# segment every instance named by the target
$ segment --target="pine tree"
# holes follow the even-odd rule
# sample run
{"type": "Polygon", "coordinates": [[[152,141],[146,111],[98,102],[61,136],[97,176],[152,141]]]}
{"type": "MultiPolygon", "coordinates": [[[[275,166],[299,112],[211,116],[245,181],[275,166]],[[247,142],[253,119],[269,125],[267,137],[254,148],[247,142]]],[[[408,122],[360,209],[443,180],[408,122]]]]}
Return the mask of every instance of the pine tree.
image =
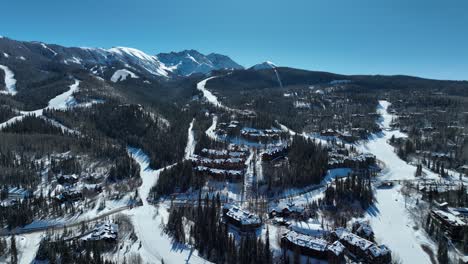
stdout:
{"type": "Polygon", "coordinates": [[[444,236],[443,235],[439,241],[437,256],[439,263],[449,263],[448,260],[448,245],[447,238],[444,236]]]}
{"type": "Polygon", "coordinates": [[[16,246],[16,240],[14,234],[11,238],[11,248],[10,252],[11,256],[11,264],[17,264],[18,262],[18,254],[16,246]]]}

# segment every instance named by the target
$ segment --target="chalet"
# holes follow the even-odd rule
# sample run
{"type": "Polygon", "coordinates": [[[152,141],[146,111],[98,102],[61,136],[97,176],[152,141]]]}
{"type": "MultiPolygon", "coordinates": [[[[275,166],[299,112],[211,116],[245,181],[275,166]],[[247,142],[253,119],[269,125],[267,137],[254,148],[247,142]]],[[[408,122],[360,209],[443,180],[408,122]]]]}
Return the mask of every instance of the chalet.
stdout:
{"type": "Polygon", "coordinates": [[[72,175],[59,175],[61,176],[57,177],[57,181],[58,183],[63,185],[66,184],[73,184],[77,182],[78,180],[78,176],[74,174],[72,175]]]}
{"type": "Polygon", "coordinates": [[[369,247],[367,251],[368,261],[370,263],[380,264],[384,264],[391,263],[391,252],[389,248],[384,245],[376,246],[378,245],[374,245],[370,247],[369,247]]]}
{"type": "Polygon", "coordinates": [[[328,257],[328,242],[322,239],[317,238],[310,236],[298,233],[294,231],[289,231],[282,236],[281,241],[281,247],[293,251],[299,249],[300,254],[320,259],[326,260],[328,257]]]}
{"type": "Polygon", "coordinates": [[[284,217],[299,218],[303,218],[304,216],[305,211],[304,207],[298,206],[292,203],[290,203],[283,205],[279,205],[275,207],[270,210],[269,215],[270,218],[277,217],[284,217]]]}
{"type": "Polygon", "coordinates": [[[352,232],[357,235],[368,240],[373,241],[374,239],[374,233],[372,228],[369,224],[368,222],[362,221],[357,221],[353,223],[352,228],[352,232]]]}
{"type": "Polygon", "coordinates": [[[379,246],[370,241],[350,232],[343,228],[337,228],[332,234],[333,239],[341,242],[346,248],[349,253],[355,258],[363,260],[366,263],[377,263],[382,264],[391,263],[391,251],[384,245],[379,246]]]}
{"type": "Polygon", "coordinates": [[[287,145],[284,145],[280,146],[276,146],[267,148],[262,154],[262,160],[267,161],[273,160],[275,159],[286,155],[288,150],[288,146],[287,145]]]}
{"type": "Polygon", "coordinates": [[[376,160],[376,159],[375,155],[368,153],[363,153],[358,155],[352,156],[348,156],[341,154],[334,153],[330,153],[329,155],[328,166],[329,169],[338,168],[367,168],[370,166],[375,164],[376,160]]]}
{"type": "Polygon", "coordinates": [[[223,208],[223,215],[227,222],[227,223],[231,224],[239,229],[244,232],[253,231],[258,228],[262,225],[262,221],[258,216],[251,213],[247,211],[243,210],[236,206],[230,205],[225,205],[223,208]]]}
{"type": "Polygon", "coordinates": [[[281,135],[284,134],[284,131],[275,128],[267,129],[244,128],[243,128],[240,132],[242,137],[248,140],[256,141],[257,142],[261,142],[280,139],[281,135]]]}
{"type": "Polygon", "coordinates": [[[243,169],[246,167],[245,163],[245,159],[239,158],[216,159],[214,159],[206,158],[198,156],[194,156],[192,160],[194,161],[195,165],[209,167],[209,168],[226,169],[243,169]]]}
{"type": "Polygon", "coordinates": [[[463,231],[462,233],[463,229],[468,225],[464,216],[464,214],[462,214],[458,211],[446,206],[438,208],[440,209],[431,210],[430,216],[434,223],[440,227],[444,231],[454,240],[458,240],[462,239],[463,231]]]}
{"type": "Polygon", "coordinates": [[[335,241],[335,242],[329,245],[327,249],[328,257],[328,263],[331,264],[341,264],[345,263],[345,259],[344,256],[346,248],[345,248],[343,244],[338,241],[335,241]]]}
{"type": "Polygon", "coordinates": [[[8,189],[8,194],[7,198],[11,200],[19,200],[27,198],[32,196],[32,192],[29,190],[17,187],[11,187],[9,188],[8,189]]]}
{"type": "Polygon", "coordinates": [[[97,225],[96,226],[93,230],[91,234],[84,237],[83,239],[87,241],[99,241],[114,242],[117,240],[118,236],[118,225],[113,223],[108,222],[106,223],[101,223],[97,225]]]}
{"type": "Polygon", "coordinates": [[[235,182],[243,180],[244,170],[228,170],[211,168],[203,166],[198,166],[194,168],[197,173],[202,173],[206,175],[208,175],[218,180],[224,181],[225,180],[233,181],[235,182]]]}

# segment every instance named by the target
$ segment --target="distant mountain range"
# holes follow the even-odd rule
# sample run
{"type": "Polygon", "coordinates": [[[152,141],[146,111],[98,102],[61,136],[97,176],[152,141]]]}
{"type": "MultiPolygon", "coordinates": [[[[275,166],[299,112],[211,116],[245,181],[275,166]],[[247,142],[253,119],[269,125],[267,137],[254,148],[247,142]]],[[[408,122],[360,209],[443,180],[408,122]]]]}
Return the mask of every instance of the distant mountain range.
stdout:
{"type": "Polygon", "coordinates": [[[227,56],[219,54],[213,53],[206,55],[202,54],[195,50],[185,50],[180,52],[160,53],[156,56],[170,71],[176,74],[184,76],[188,76],[195,73],[208,73],[213,70],[228,69],[244,69],[244,67],[240,65],[227,56]]]}
{"type": "MultiPolygon", "coordinates": [[[[240,70],[244,68],[229,57],[225,55],[214,53],[205,55],[195,50],[186,50],[178,52],[162,53],[155,55],[150,55],[140,50],[126,47],[116,47],[108,49],[80,47],[68,47],[40,42],[32,41],[17,41],[4,37],[0,37],[0,62],[5,61],[17,64],[24,64],[24,67],[50,67],[51,63],[57,65],[64,67],[79,68],[87,70],[92,74],[110,81],[115,72],[124,73],[128,74],[130,77],[139,76],[143,78],[163,78],[183,77],[195,74],[206,74],[214,70],[240,70]]],[[[119,80],[124,80],[127,78],[119,78],[119,80]]]]}

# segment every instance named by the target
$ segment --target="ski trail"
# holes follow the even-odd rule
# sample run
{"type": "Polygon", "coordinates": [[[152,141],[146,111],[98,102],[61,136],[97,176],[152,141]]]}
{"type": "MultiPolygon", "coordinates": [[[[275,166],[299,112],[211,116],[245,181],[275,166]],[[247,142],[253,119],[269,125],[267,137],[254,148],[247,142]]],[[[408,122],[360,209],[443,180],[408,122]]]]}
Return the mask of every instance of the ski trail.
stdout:
{"type": "Polygon", "coordinates": [[[151,188],[155,185],[162,170],[172,167],[174,164],[158,170],[153,170],[149,165],[150,161],[148,156],[140,149],[136,148],[128,147],[128,152],[131,156],[140,166],[140,175],[142,179],[142,183],[138,190],[140,196],[144,205],[127,212],[132,218],[137,236],[141,242],[141,247],[139,251],[144,263],[161,263],[163,259],[165,263],[174,264],[180,263],[182,259],[189,263],[210,263],[198,256],[198,253],[194,254],[193,249],[186,245],[178,245],[172,242],[172,238],[164,233],[162,223],[167,221],[168,213],[163,203],[158,208],[150,204],[147,199],[151,188]]]}
{"type": "Polygon", "coordinates": [[[4,80],[6,88],[6,91],[0,91],[0,93],[5,94],[14,95],[12,96],[16,95],[17,92],[16,87],[16,79],[14,78],[14,74],[7,66],[1,65],[0,66],[0,70],[1,68],[4,72],[4,76],[5,74],[4,80]]]}
{"type": "MultiPolygon", "coordinates": [[[[48,106],[44,108],[32,111],[19,111],[20,115],[14,117],[0,124],[0,130],[4,129],[5,127],[18,121],[21,121],[25,116],[29,116],[42,117],[44,110],[53,109],[65,110],[66,109],[74,106],[74,102],[73,93],[79,90],[79,86],[80,82],[79,80],[75,79],[73,84],[69,85],[69,90],[53,98],[48,102],[48,106]]],[[[62,129],[62,131],[65,127],[67,131],[73,131],[73,130],[64,126],[56,121],[50,124],[55,125],[62,129]]]]}
{"type": "Polygon", "coordinates": [[[196,143],[194,137],[193,125],[195,121],[195,117],[190,124],[189,128],[188,129],[188,133],[187,144],[185,150],[185,155],[184,157],[186,160],[190,158],[194,154],[195,148],[196,143]]]}
{"type": "Polygon", "coordinates": [[[283,85],[281,80],[280,77],[280,76],[276,68],[277,67],[273,67],[273,69],[275,73],[281,89],[283,89],[283,85]]]}

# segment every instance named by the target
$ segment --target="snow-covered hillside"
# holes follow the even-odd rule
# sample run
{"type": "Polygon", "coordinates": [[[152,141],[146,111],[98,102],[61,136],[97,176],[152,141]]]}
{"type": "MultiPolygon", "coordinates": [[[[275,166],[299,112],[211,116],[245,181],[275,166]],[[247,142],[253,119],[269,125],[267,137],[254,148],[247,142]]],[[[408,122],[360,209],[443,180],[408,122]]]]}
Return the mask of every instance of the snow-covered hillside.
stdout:
{"type": "Polygon", "coordinates": [[[124,81],[128,78],[126,77],[134,78],[138,78],[138,76],[134,73],[126,69],[122,69],[115,71],[110,80],[115,83],[116,82],[120,81],[124,81]]]}
{"type": "Polygon", "coordinates": [[[4,71],[4,79],[6,90],[7,91],[0,91],[0,93],[14,95],[17,93],[16,88],[16,79],[14,78],[14,74],[7,66],[1,65],[0,64],[0,69],[4,71]]]}

